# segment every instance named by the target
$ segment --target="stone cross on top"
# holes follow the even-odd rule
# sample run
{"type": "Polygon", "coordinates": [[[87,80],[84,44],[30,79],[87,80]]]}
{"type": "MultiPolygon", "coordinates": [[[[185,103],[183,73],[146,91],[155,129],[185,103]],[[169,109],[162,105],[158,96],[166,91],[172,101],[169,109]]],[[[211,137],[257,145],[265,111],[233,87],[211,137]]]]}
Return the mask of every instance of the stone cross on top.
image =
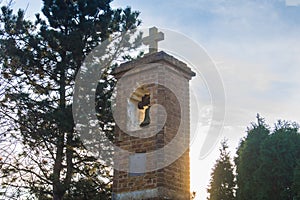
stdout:
{"type": "Polygon", "coordinates": [[[164,33],[160,32],[157,31],[159,30],[155,27],[153,27],[149,29],[149,36],[148,36],[144,38],[143,39],[143,44],[148,45],[149,45],[149,53],[154,53],[158,51],[158,42],[164,40],[164,33]]]}

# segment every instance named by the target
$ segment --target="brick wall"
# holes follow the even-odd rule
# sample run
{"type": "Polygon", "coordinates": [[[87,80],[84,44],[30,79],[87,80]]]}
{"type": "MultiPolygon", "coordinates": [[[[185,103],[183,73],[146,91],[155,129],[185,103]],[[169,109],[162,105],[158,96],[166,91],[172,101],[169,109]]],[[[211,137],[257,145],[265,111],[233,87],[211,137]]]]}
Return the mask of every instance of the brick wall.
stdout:
{"type": "Polygon", "coordinates": [[[113,199],[151,199],[156,200],[161,199],[190,200],[189,139],[190,135],[189,122],[189,80],[194,74],[185,64],[163,52],[160,52],[155,55],[150,55],[131,63],[127,63],[120,67],[115,73],[121,84],[117,84],[117,96],[115,116],[118,125],[115,131],[115,145],[121,148],[115,150],[114,160],[115,166],[113,184],[113,199]],[[151,107],[151,121],[150,125],[133,131],[127,130],[126,123],[128,122],[127,109],[129,96],[140,87],[145,88],[150,93],[151,105],[158,104],[163,107],[151,107]],[[145,155],[145,173],[131,173],[127,171],[130,169],[130,157],[136,153],[145,155]]]}

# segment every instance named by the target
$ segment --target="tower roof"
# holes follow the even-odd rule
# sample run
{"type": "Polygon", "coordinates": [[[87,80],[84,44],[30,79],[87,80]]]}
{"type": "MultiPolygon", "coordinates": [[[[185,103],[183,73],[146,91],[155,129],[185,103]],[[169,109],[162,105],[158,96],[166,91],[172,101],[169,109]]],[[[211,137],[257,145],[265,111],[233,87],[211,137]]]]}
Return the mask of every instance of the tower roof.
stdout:
{"type": "Polygon", "coordinates": [[[187,75],[190,78],[196,75],[187,64],[170,55],[163,51],[149,54],[146,54],[144,57],[131,61],[122,64],[114,70],[114,75],[122,74],[134,68],[144,64],[159,63],[166,64],[182,72],[187,75]]]}

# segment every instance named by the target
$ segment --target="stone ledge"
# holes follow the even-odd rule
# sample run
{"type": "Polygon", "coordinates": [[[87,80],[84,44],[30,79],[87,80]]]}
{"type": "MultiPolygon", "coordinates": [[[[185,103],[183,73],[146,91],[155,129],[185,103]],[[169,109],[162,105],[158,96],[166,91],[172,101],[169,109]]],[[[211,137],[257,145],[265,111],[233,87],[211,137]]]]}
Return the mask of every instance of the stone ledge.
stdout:
{"type": "Polygon", "coordinates": [[[124,73],[138,66],[143,64],[158,63],[166,63],[176,68],[177,68],[187,74],[191,77],[195,76],[196,75],[195,72],[194,72],[183,62],[168,54],[163,51],[160,51],[160,52],[149,54],[147,54],[143,57],[136,60],[130,61],[122,64],[114,70],[113,74],[117,74],[124,73]]]}

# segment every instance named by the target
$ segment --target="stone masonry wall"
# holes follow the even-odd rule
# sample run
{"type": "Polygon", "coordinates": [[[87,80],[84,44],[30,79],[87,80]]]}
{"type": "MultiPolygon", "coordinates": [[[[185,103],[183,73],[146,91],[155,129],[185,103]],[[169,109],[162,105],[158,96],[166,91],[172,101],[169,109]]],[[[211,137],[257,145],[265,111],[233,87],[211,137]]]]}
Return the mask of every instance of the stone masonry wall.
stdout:
{"type": "MultiPolygon", "coordinates": [[[[115,145],[126,151],[116,150],[114,158],[115,166],[113,184],[113,199],[146,199],[158,200],[162,199],[185,200],[190,200],[190,194],[189,141],[189,135],[190,131],[189,126],[189,80],[188,76],[184,70],[178,70],[168,62],[161,62],[136,67],[125,74],[122,78],[121,84],[117,86],[116,119],[118,126],[115,131],[115,145]],[[168,115],[165,117],[162,107],[151,107],[151,122],[149,126],[133,131],[126,130],[127,117],[127,102],[133,92],[140,87],[145,87],[150,94],[151,101],[151,105],[160,104],[168,115]],[[127,171],[130,168],[129,157],[136,153],[146,153],[146,168],[147,172],[134,174],[127,171]]],[[[119,78],[125,73],[123,72],[119,74],[119,78]]]]}

